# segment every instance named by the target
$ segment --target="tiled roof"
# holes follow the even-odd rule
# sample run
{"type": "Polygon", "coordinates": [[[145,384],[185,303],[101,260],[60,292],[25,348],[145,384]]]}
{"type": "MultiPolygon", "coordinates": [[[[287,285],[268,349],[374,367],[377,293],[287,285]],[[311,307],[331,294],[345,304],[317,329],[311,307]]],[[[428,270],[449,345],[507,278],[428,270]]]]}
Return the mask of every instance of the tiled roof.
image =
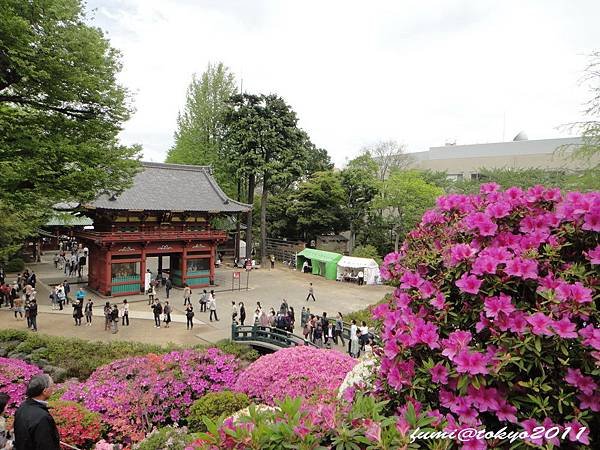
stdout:
{"type": "Polygon", "coordinates": [[[251,206],[231,199],[223,192],[211,174],[210,167],[148,162],[142,162],[142,169],[135,175],[132,186],[118,195],[103,194],[91,203],[82,205],[86,208],[94,209],[131,210],[176,211],[223,212],[227,213],[244,212],[251,210],[251,206]]]}

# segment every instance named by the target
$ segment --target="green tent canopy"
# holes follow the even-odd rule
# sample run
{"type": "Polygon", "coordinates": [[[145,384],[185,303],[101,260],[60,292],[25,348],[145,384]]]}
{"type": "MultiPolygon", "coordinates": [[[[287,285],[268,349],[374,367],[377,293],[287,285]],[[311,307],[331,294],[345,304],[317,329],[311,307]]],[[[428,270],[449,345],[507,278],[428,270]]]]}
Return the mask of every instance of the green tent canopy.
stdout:
{"type": "Polygon", "coordinates": [[[320,275],[330,280],[336,280],[337,274],[337,262],[342,258],[342,254],[307,248],[297,254],[297,267],[300,271],[305,261],[309,260],[309,263],[312,267],[312,273],[316,275],[320,275]]]}

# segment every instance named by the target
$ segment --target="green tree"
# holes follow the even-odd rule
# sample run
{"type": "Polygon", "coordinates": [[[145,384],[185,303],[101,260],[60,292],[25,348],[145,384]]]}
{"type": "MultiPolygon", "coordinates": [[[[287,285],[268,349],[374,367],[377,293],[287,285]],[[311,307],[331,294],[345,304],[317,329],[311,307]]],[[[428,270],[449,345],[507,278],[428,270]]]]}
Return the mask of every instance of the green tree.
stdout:
{"type": "Polygon", "coordinates": [[[375,260],[378,264],[382,264],[382,259],[376,248],[372,245],[366,245],[360,246],[355,247],[352,253],[352,256],[357,257],[367,258],[371,258],[375,260]]]}
{"type": "MultiPolygon", "coordinates": [[[[265,262],[266,254],[268,195],[282,186],[288,186],[306,176],[314,165],[315,158],[325,164],[322,151],[313,146],[307,134],[297,126],[298,119],[294,111],[282,98],[275,95],[259,95],[243,94],[232,96],[225,114],[227,149],[226,156],[237,169],[237,176],[248,180],[248,203],[253,204],[257,181],[261,185],[260,220],[261,264],[265,262]]],[[[249,253],[252,241],[252,216],[248,213],[247,226],[247,253],[249,253]]]]}
{"type": "Polygon", "coordinates": [[[380,141],[369,145],[363,148],[363,154],[369,154],[377,164],[378,168],[378,178],[382,181],[386,179],[393,171],[406,169],[414,159],[411,155],[406,153],[406,146],[393,140],[388,140],[386,141],[380,141]]]}
{"type": "Polygon", "coordinates": [[[346,194],[346,203],[350,229],[349,250],[351,253],[355,244],[357,230],[364,226],[366,216],[371,207],[371,203],[378,191],[377,184],[378,165],[369,153],[365,153],[350,161],[347,166],[341,173],[341,182],[346,194]]]}
{"type": "Polygon", "coordinates": [[[310,179],[300,184],[298,188],[290,197],[290,201],[287,210],[287,214],[296,224],[299,231],[305,240],[316,239],[317,235],[333,232],[337,233],[347,228],[348,224],[346,202],[346,193],[341,181],[340,172],[328,171],[314,173],[310,179]]]}
{"type": "Polygon", "coordinates": [[[237,188],[235,170],[223,156],[224,152],[223,141],[225,131],[224,126],[224,115],[229,99],[237,92],[235,84],[235,77],[222,62],[215,65],[209,63],[207,69],[199,78],[195,74],[187,90],[185,106],[178,116],[177,121],[177,130],[175,134],[175,143],[168,153],[166,162],[172,163],[198,165],[209,165],[213,167],[215,177],[219,184],[229,195],[234,196],[237,188]]]}
{"type": "Polygon", "coordinates": [[[87,24],[80,0],[46,0],[42,2],[26,2],[18,0],[0,0],[0,204],[9,215],[22,214],[28,219],[12,231],[15,238],[40,225],[56,201],[90,201],[103,190],[118,191],[125,187],[138,167],[139,147],[127,147],[119,144],[117,137],[123,123],[131,114],[126,90],[115,81],[121,67],[119,53],[111,47],[101,30],[87,24]]]}
{"type": "Polygon", "coordinates": [[[478,170],[479,175],[477,180],[466,180],[453,182],[448,186],[447,190],[461,193],[478,193],[481,184],[486,183],[493,182],[497,183],[505,189],[513,186],[517,186],[525,189],[537,185],[542,185],[550,187],[558,187],[562,189],[569,189],[572,184],[570,180],[573,175],[565,171],[553,171],[536,168],[516,169],[518,168],[508,168],[490,169],[482,168],[478,170]]]}
{"type": "Polygon", "coordinates": [[[400,241],[419,221],[425,211],[434,206],[436,198],[444,193],[442,189],[424,180],[422,174],[417,171],[395,171],[381,185],[382,196],[374,203],[375,207],[384,209],[386,218],[393,225],[392,230],[395,234],[394,249],[398,251],[400,241]]]}

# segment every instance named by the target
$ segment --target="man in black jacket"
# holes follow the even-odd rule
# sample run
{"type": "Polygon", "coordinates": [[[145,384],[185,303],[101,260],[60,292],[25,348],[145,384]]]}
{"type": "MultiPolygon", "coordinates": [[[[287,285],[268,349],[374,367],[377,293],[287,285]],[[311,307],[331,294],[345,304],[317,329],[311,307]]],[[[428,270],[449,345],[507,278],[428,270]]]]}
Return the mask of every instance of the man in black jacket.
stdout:
{"type": "Polygon", "coordinates": [[[52,393],[53,383],[52,378],[46,374],[32,377],[28,385],[26,393],[27,398],[16,411],[14,424],[15,444],[15,450],[60,450],[59,434],[54,420],[48,411],[47,402],[52,393]]]}

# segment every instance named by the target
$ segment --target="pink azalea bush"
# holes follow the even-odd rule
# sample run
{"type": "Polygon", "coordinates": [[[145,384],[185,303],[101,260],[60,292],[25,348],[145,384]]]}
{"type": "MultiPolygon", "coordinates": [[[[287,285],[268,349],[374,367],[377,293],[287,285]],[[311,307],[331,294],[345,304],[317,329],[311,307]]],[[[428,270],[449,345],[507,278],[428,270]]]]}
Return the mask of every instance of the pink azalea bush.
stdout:
{"type": "Polygon", "coordinates": [[[301,396],[307,398],[313,396],[317,398],[328,399],[335,396],[337,390],[348,372],[353,368],[357,361],[349,356],[335,350],[317,349],[307,346],[299,346],[291,348],[282,349],[274,353],[263,356],[246,368],[235,385],[235,390],[245,393],[250,397],[260,402],[270,405],[274,405],[276,400],[282,400],[287,396],[294,397],[301,396]]]}
{"type": "Polygon", "coordinates": [[[43,373],[38,366],[30,364],[18,359],[0,357],[0,392],[8,394],[10,398],[4,413],[8,416],[12,415],[16,409],[25,398],[26,387],[31,378],[36,375],[43,373]]]}
{"type": "MultiPolygon", "coordinates": [[[[600,193],[571,192],[563,196],[559,190],[537,186],[525,191],[515,187],[502,192],[497,184],[482,185],[480,195],[450,195],[439,198],[435,209],[425,213],[419,226],[409,234],[400,252],[386,255],[381,275],[397,286],[391,301],[376,308],[373,314],[383,321],[381,333],[384,344],[378,389],[394,401],[402,418],[409,404],[418,412],[426,411],[436,424],[450,430],[468,427],[486,427],[489,431],[506,427],[519,431],[530,430],[539,425],[567,430],[565,440],[588,445],[594,438],[598,446],[600,418],[600,315],[598,311],[600,276],[600,193]]],[[[558,438],[533,440],[533,444],[561,446],[558,438]]],[[[486,448],[486,441],[466,444],[468,448],[486,448]]]]}
{"type": "Polygon", "coordinates": [[[99,368],[85,382],[70,384],[61,399],[80,402],[88,409],[101,414],[104,422],[110,429],[108,435],[111,440],[127,444],[142,440],[153,427],[176,423],[186,417],[193,402],[206,393],[232,388],[238,377],[238,364],[234,356],[225,354],[214,347],[203,352],[192,350],[176,351],[162,355],[149,354],[145,356],[120,359],[99,368]]]}

